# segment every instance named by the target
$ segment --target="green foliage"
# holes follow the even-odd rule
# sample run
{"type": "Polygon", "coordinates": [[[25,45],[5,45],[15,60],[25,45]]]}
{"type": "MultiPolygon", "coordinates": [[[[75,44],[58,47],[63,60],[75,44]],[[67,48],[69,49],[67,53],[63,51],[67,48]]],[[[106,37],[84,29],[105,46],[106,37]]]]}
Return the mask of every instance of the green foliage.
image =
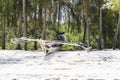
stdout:
{"type": "Polygon", "coordinates": [[[114,10],[118,11],[120,14],[120,0],[111,0],[111,9],[114,10]]]}
{"type": "MultiPolygon", "coordinates": [[[[103,20],[103,37],[105,37],[107,47],[112,47],[114,35],[116,28],[118,12],[120,12],[120,0],[111,0],[111,5],[110,9],[107,7],[104,8],[103,5],[106,5],[106,0],[80,0],[75,2],[72,0],[73,2],[70,2],[70,0],[27,0],[26,6],[27,4],[26,12],[28,20],[27,23],[27,32],[28,32],[27,36],[30,38],[34,38],[35,34],[34,30],[35,22],[35,18],[34,16],[36,11],[36,33],[37,37],[35,38],[41,38],[42,31],[43,27],[43,17],[44,15],[42,10],[46,9],[47,10],[46,14],[47,18],[46,16],[47,24],[46,22],[47,30],[46,29],[47,36],[46,40],[51,40],[55,39],[57,32],[65,32],[68,40],[68,42],[81,42],[83,41],[84,29],[86,23],[85,22],[86,18],[85,15],[89,16],[90,20],[91,20],[89,25],[90,29],[90,37],[91,45],[95,48],[97,48],[98,47],[97,40],[99,37],[99,9],[102,8],[103,16],[102,14],[103,20]],[[62,18],[61,15],[64,15],[64,17],[66,20],[66,22],[65,23],[61,23],[62,18]],[[61,14],[64,12],[66,14],[61,14]],[[86,3],[83,2],[86,1],[86,3]],[[57,19],[60,18],[60,20],[57,19]]],[[[3,13],[5,16],[5,31],[6,37],[5,35],[6,43],[6,49],[15,49],[16,47],[16,45],[11,43],[10,40],[10,39],[15,38],[18,36],[18,20],[21,15],[22,18],[22,0],[0,0],[0,15],[1,17],[3,13]]],[[[72,46],[64,45],[63,44],[62,50],[73,50],[80,49],[82,48],[72,46]]],[[[32,42],[30,43],[28,43],[28,48],[29,50],[33,49],[34,43],[32,42]]],[[[25,26],[21,25],[21,38],[24,34],[24,27],[25,26]]],[[[0,27],[0,38],[1,38],[2,35],[2,32],[0,27]]],[[[86,43],[87,41],[87,33],[85,38],[86,38],[84,42],[86,43]]],[[[0,48],[1,50],[1,46],[2,42],[1,39],[0,39],[0,48]]],[[[22,44],[21,46],[23,50],[24,48],[24,44],[22,44]]],[[[2,22],[2,21],[0,18],[0,26],[2,22]]],[[[23,24],[23,20],[22,19],[21,24],[23,24]]],[[[40,46],[37,47],[40,48],[40,46]]],[[[104,38],[103,41],[104,43],[104,38]]]]}

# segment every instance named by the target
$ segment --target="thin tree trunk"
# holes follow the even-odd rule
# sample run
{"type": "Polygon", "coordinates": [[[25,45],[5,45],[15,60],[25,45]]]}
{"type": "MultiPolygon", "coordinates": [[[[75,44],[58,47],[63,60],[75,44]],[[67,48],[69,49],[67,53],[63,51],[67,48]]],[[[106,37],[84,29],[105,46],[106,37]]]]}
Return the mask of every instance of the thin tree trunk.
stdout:
{"type": "Polygon", "coordinates": [[[70,31],[69,28],[71,25],[71,18],[70,13],[70,9],[68,7],[68,24],[67,31],[70,31]]]}
{"type": "Polygon", "coordinates": [[[82,42],[85,43],[86,35],[86,24],[84,20],[83,24],[84,28],[83,40],[82,42]]]}
{"type": "Polygon", "coordinates": [[[44,17],[43,26],[42,35],[42,39],[46,39],[46,9],[44,9],[44,17]]]}
{"type": "MultiPolygon", "coordinates": [[[[20,38],[21,36],[21,25],[22,27],[21,23],[21,19],[22,21],[21,16],[19,16],[18,23],[18,36],[16,37],[20,38]]],[[[16,48],[17,50],[21,50],[22,49],[20,44],[18,44],[16,48]]]]}
{"type": "Polygon", "coordinates": [[[87,37],[87,44],[89,48],[90,46],[90,28],[89,21],[90,23],[89,12],[89,8],[88,10],[89,6],[88,4],[89,4],[88,0],[85,0],[83,1],[84,5],[85,17],[86,25],[87,37]]]}
{"type": "MultiPolygon", "coordinates": [[[[36,29],[37,31],[36,26],[36,20],[37,22],[36,17],[36,11],[35,9],[34,21],[34,39],[38,38],[37,37],[36,31],[37,33],[36,29]]],[[[37,50],[37,42],[35,40],[34,45],[34,50],[37,50]]],[[[37,5],[35,5],[36,7],[37,7],[37,5]]],[[[37,9],[37,8],[36,8],[36,9],[37,9]]]]}
{"type": "MultiPolygon", "coordinates": [[[[38,49],[37,45],[37,41],[35,41],[34,44],[34,50],[37,50],[38,49]]],[[[34,36],[34,40],[35,39],[38,37],[34,36]]],[[[36,34],[35,33],[35,35],[36,35],[36,34]]]]}
{"type": "MultiPolygon", "coordinates": [[[[42,11],[43,13],[42,5],[39,5],[38,16],[37,23],[39,26],[40,30],[38,30],[42,32],[43,24],[43,20],[42,15],[43,17],[42,11]]],[[[41,32],[39,35],[39,38],[42,38],[41,32]]]]}
{"type": "Polygon", "coordinates": [[[119,28],[118,33],[118,39],[119,37],[118,41],[119,49],[120,51],[120,11],[119,13],[119,17],[118,24],[119,28]]]}
{"type": "MultiPolygon", "coordinates": [[[[26,12],[26,0],[23,0],[23,18],[24,24],[23,22],[24,28],[24,37],[27,37],[27,25],[26,12]]],[[[24,48],[26,51],[27,49],[27,43],[25,43],[24,48]]]]}
{"type": "Polygon", "coordinates": [[[58,32],[57,29],[56,24],[55,24],[57,20],[57,15],[58,17],[57,12],[58,8],[58,4],[55,3],[56,0],[52,0],[54,1],[53,6],[54,13],[53,16],[53,24],[52,22],[53,26],[53,30],[57,33],[58,32]]]}
{"type": "Polygon", "coordinates": [[[118,47],[120,50],[120,13],[119,15],[119,26],[118,37],[118,43],[119,47],[118,47]]]}
{"type": "Polygon", "coordinates": [[[5,44],[5,18],[3,14],[2,16],[2,49],[6,49],[5,44]]]}
{"type": "Polygon", "coordinates": [[[106,47],[106,27],[104,25],[103,30],[103,43],[105,49],[106,47]]]}
{"type": "Polygon", "coordinates": [[[89,48],[90,46],[90,30],[89,21],[87,17],[86,26],[87,24],[87,29],[88,39],[87,42],[89,48]]]}
{"type": "Polygon", "coordinates": [[[117,37],[119,32],[120,22],[120,14],[119,12],[118,22],[116,32],[114,38],[113,50],[115,50],[117,42],[117,37]]]}
{"type": "Polygon", "coordinates": [[[102,9],[99,9],[100,13],[99,16],[100,14],[99,22],[100,20],[99,25],[99,42],[98,47],[101,51],[102,49],[102,9]]]}
{"type": "Polygon", "coordinates": [[[59,30],[57,29],[60,25],[60,21],[61,17],[60,19],[61,15],[60,6],[60,2],[58,5],[58,23],[56,28],[57,32],[59,30]]]}

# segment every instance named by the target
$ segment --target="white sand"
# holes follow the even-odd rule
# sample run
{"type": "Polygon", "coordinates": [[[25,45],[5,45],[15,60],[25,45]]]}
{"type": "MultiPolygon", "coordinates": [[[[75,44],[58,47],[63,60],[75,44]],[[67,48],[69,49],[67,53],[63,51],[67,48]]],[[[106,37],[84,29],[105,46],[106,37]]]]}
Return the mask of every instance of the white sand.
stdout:
{"type": "Polygon", "coordinates": [[[113,50],[101,51],[90,51],[89,53],[85,51],[58,51],[54,53],[47,56],[45,56],[44,52],[36,51],[28,51],[10,50],[0,50],[0,80],[120,80],[120,50],[112,51],[113,50]]]}

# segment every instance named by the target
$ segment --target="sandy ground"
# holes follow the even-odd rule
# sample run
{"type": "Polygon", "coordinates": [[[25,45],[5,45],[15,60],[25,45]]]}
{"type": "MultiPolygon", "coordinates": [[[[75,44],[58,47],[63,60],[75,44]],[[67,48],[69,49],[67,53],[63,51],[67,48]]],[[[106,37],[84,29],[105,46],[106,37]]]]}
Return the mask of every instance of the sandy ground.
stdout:
{"type": "Polygon", "coordinates": [[[36,51],[32,51],[6,50],[0,50],[0,80],[120,80],[120,51],[118,50],[114,51],[110,50],[104,51],[92,51],[88,52],[84,51],[58,51],[52,54],[45,56],[44,52],[36,51]]]}

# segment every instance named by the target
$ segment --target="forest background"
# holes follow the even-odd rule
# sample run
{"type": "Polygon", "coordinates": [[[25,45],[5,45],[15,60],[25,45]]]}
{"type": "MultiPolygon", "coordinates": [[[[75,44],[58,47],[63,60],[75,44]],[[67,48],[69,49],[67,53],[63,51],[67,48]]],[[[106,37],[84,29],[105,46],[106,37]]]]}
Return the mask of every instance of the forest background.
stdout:
{"type": "MultiPolygon", "coordinates": [[[[116,48],[120,49],[120,0],[0,0],[0,49],[4,49],[2,50],[9,49],[7,50],[15,49],[36,50],[40,49],[40,45],[36,42],[32,42],[23,44],[12,44],[10,40],[14,38],[27,37],[27,38],[38,39],[42,38],[43,39],[51,40],[55,39],[57,33],[61,32],[65,32],[66,35],[69,42],[81,42],[85,43],[89,47],[90,45],[94,49],[100,49],[98,50],[107,49],[116,49],[116,48]]],[[[76,50],[81,48],[65,45],[62,48],[62,50],[76,50]]]]}

